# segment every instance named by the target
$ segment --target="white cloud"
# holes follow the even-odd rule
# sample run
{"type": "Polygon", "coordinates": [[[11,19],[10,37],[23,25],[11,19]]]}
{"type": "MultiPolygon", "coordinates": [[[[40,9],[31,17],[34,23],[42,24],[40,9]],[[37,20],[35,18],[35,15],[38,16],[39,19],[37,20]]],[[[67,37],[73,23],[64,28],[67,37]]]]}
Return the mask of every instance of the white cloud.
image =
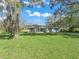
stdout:
{"type": "Polygon", "coordinates": [[[31,4],[29,2],[25,1],[22,2],[28,5],[31,4]]]}
{"type": "Polygon", "coordinates": [[[35,16],[33,14],[29,14],[29,16],[35,16]]]}
{"type": "Polygon", "coordinates": [[[39,16],[47,17],[52,15],[50,13],[46,13],[42,14],[39,12],[34,12],[32,15],[31,11],[27,10],[29,14],[29,16],[34,16],[41,17],[39,16]]]}
{"type": "Polygon", "coordinates": [[[40,4],[39,6],[38,4],[37,8],[41,8],[40,4]]]}
{"type": "Polygon", "coordinates": [[[42,15],[38,12],[34,12],[34,14],[32,15],[36,16],[40,16],[42,15]]]}
{"type": "Polygon", "coordinates": [[[29,16],[36,16],[40,17],[42,15],[38,12],[34,12],[33,14],[29,14],[29,16]]]}
{"type": "Polygon", "coordinates": [[[30,10],[26,10],[27,13],[31,13],[31,11],[30,10]]]}
{"type": "Polygon", "coordinates": [[[44,17],[47,17],[52,15],[50,13],[46,13],[41,15],[44,17]]]}

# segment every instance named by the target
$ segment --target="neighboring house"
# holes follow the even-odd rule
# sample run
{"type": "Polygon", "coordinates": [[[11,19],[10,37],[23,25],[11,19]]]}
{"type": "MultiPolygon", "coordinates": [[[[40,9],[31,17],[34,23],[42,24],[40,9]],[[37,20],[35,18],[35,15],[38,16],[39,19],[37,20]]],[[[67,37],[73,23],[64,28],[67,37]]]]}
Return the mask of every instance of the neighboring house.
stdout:
{"type": "Polygon", "coordinates": [[[34,24],[36,25],[28,25],[29,32],[35,32],[33,33],[38,32],[46,32],[46,26],[40,25],[34,24]]]}
{"type": "Polygon", "coordinates": [[[50,32],[50,28],[49,28],[46,26],[34,24],[35,25],[28,25],[24,26],[24,29],[23,27],[21,31],[26,32],[34,33],[41,32],[39,33],[46,32],[50,32]]]}
{"type": "Polygon", "coordinates": [[[33,25],[25,25],[21,30],[22,32],[35,33],[44,33],[47,32],[45,33],[54,32],[60,32],[60,29],[58,28],[53,28],[49,26],[39,25],[35,24],[33,25]]]}

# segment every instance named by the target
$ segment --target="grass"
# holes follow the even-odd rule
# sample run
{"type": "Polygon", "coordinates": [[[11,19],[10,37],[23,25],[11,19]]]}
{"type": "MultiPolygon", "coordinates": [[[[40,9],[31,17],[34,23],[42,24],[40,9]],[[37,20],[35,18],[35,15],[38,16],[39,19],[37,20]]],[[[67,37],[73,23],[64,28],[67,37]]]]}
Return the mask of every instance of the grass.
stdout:
{"type": "Polygon", "coordinates": [[[43,36],[45,35],[41,36],[39,35],[31,36],[33,35],[29,36],[31,35],[21,36],[17,39],[12,39],[10,40],[6,39],[2,39],[1,37],[0,42],[0,59],[79,59],[79,37],[77,36],[72,36],[66,35],[62,34],[64,35],[47,35],[43,36]]]}

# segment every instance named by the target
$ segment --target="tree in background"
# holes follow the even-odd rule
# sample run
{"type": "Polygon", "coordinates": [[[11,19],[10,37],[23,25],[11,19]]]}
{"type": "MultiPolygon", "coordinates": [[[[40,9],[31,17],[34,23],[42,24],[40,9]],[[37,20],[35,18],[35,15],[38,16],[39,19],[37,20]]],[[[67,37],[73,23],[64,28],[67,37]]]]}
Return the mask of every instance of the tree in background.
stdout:
{"type": "MultiPolygon", "coordinates": [[[[77,23],[78,19],[79,5],[79,1],[77,0],[70,0],[72,1],[68,0],[50,0],[50,1],[49,5],[52,10],[53,6],[59,3],[61,3],[62,4],[58,10],[56,10],[55,14],[54,12],[55,18],[59,18],[59,20],[54,22],[58,24],[56,24],[60,29],[62,27],[62,23],[60,22],[64,22],[62,20],[62,16],[64,15],[68,21],[67,20],[67,25],[69,28],[69,30],[73,29],[73,27],[77,25],[78,27],[78,21],[77,23]],[[74,20],[75,19],[77,20],[74,20]]],[[[0,9],[4,8],[3,9],[8,11],[5,13],[7,17],[4,21],[4,27],[6,28],[7,32],[9,32],[11,36],[16,37],[18,36],[19,32],[19,14],[21,10],[20,8],[22,8],[20,7],[25,5],[21,3],[21,0],[2,0],[3,4],[4,2],[4,7],[0,7],[0,9]]],[[[29,7],[34,5],[35,4],[41,4],[39,5],[44,6],[44,4],[42,0],[33,0],[29,3],[29,7]]],[[[51,24],[53,22],[50,22],[50,27],[52,27],[51,24]]],[[[50,17],[49,18],[50,20],[50,17]]]]}
{"type": "Polygon", "coordinates": [[[51,0],[51,1],[53,4],[50,6],[52,9],[53,5],[58,4],[58,3],[62,3],[62,5],[60,7],[55,13],[54,15],[55,15],[55,18],[58,18],[59,17],[59,20],[56,22],[52,24],[55,25],[61,28],[63,26],[63,24],[65,25],[65,27],[69,27],[69,31],[73,31],[74,27],[76,27],[77,26],[78,27],[78,23],[79,23],[78,18],[79,18],[79,1],[78,0],[51,0]],[[64,18],[62,19],[62,16],[64,16],[64,18]],[[64,20],[62,21],[62,20],[64,20]],[[67,20],[66,20],[67,19],[67,20]],[[64,24],[65,23],[65,24],[64,24]]]}

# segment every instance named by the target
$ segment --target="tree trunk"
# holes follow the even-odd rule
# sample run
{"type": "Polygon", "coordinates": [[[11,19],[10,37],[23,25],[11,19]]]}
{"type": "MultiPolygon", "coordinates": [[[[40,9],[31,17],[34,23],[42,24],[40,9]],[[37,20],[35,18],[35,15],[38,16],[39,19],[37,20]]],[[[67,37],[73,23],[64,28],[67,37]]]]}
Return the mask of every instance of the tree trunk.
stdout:
{"type": "Polygon", "coordinates": [[[15,19],[14,23],[15,21],[14,26],[14,37],[18,37],[19,35],[19,18],[18,13],[15,18],[15,19]]]}

